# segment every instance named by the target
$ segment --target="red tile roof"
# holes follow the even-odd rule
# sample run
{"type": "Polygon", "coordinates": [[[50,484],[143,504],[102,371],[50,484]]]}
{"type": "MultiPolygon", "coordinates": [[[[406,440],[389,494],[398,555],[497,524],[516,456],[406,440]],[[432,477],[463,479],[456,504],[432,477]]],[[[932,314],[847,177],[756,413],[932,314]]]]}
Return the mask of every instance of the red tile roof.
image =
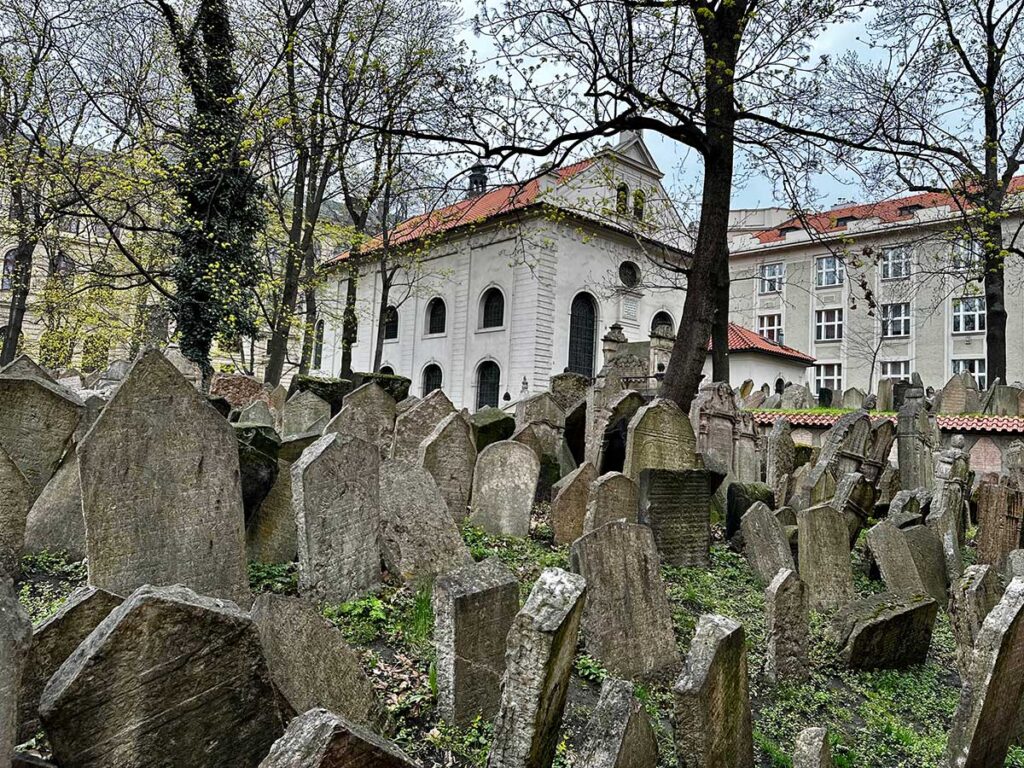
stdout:
{"type": "MultiPolygon", "coordinates": [[[[1024,434],[1024,417],[977,415],[949,415],[937,414],[936,419],[938,429],[949,432],[979,432],[1024,434]]],[[[753,412],[755,422],[764,426],[770,426],[780,417],[786,418],[792,426],[817,427],[830,427],[840,418],[841,414],[809,411],[801,412],[790,412],[771,410],[757,410],[753,412]]],[[[873,419],[887,419],[895,423],[897,417],[893,414],[871,414],[873,419]]]]}
{"type": "MultiPolygon", "coordinates": [[[[815,358],[797,350],[767,339],[753,331],[730,321],[728,332],[728,344],[730,352],[763,352],[809,364],[814,363],[815,358]]],[[[708,350],[712,350],[712,345],[709,340],[708,350]]]]}
{"type": "MultiPolygon", "coordinates": [[[[500,186],[477,196],[470,197],[438,210],[412,217],[397,225],[390,234],[389,242],[391,246],[400,245],[469,225],[478,224],[496,216],[525,208],[538,202],[540,195],[540,182],[538,177],[526,182],[500,186]]],[[[589,158],[552,172],[559,184],[567,182],[594,163],[595,158],[589,158]]],[[[378,235],[362,246],[360,250],[364,253],[372,252],[382,245],[382,237],[378,235]]],[[[329,259],[328,264],[346,259],[350,255],[347,251],[329,259]]]]}
{"type": "MultiPolygon", "coordinates": [[[[847,205],[804,217],[804,222],[797,216],[782,223],[777,227],[754,233],[754,237],[763,244],[783,242],[786,234],[780,230],[788,228],[805,229],[805,224],[819,234],[827,234],[846,230],[846,223],[839,223],[844,219],[877,219],[883,224],[891,224],[908,221],[914,219],[914,210],[920,208],[926,209],[947,206],[956,207],[958,203],[952,194],[942,193],[920,193],[869,203],[847,205]]],[[[1010,185],[1010,192],[1021,191],[1024,187],[1024,176],[1014,177],[1010,185]]]]}

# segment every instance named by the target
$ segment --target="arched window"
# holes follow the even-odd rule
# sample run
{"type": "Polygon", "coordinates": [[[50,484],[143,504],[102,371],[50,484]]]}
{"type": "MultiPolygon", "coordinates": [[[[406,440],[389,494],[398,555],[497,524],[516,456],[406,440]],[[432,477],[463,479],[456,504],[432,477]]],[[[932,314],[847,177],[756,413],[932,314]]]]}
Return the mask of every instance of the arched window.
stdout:
{"type": "Polygon", "coordinates": [[[11,249],[5,254],[3,262],[2,275],[0,278],[0,290],[11,290],[13,286],[13,281],[16,262],[16,249],[11,249]]]}
{"type": "Polygon", "coordinates": [[[585,292],[577,295],[572,301],[570,317],[568,367],[570,371],[589,377],[594,375],[595,346],[597,324],[596,317],[596,302],[590,294],[585,292]]]}
{"type": "Polygon", "coordinates": [[[629,187],[627,183],[623,182],[616,186],[616,212],[623,215],[627,213],[629,197],[629,187]]]}
{"type": "Polygon", "coordinates": [[[397,309],[393,306],[388,306],[385,311],[384,320],[384,330],[383,332],[385,340],[393,340],[398,338],[399,317],[397,309]]]}
{"type": "Polygon", "coordinates": [[[431,299],[427,306],[427,334],[441,334],[445,332],[446,328],[446,306],[443,300],[439,296],[431,299]]]}
{"type": "Polygon", "coordinates": [[[633,199],[633,216],[638,219],[642,220],[644,217],[644,213],[646,198],[645,192],[639,189],[634,192],[633,199]]]}
{"type": "Polygon", "coordinates": [[[422,395],[424,397],[434,390],[442,388],[442,372],[440,367],[435,364],[429,364],[423,369],[422,378],[422,395]]]}
{"type": "Polygon", "coordinates": [[[667,312],[659,311],[653,317],[651,325],[651,332],[663,335],[674,335],[674,323],[671,317],[667,312]]]}
{"type": "Polygon", "coordinates": [[[499,402],[500,380],[500,369],[496,362],[490,361],[485,361],[480,364],[477,373],[477,410],[487,406],[497,407],[499,402]]]}
{"type": "Polygon", "coordinates": [[[394,376],[394,370],[391,366],[385,365],[380,367],[379,373],[385,375],[394,376]]]}
{"type": "Polygon", "coordinates": [[[496,328],[504,325],[504,297],[500,290],[495,287],[487,289],[483,295],[481,302],[481,317],[480,328],[496,328]]]}
{"type": "Polygon", "coordinates": [[[313,369],[320,369],[322,365],[323,359],[324,335],[325,329],[324,319],[319,319],[315,325],[313,355],[313,369]]]}

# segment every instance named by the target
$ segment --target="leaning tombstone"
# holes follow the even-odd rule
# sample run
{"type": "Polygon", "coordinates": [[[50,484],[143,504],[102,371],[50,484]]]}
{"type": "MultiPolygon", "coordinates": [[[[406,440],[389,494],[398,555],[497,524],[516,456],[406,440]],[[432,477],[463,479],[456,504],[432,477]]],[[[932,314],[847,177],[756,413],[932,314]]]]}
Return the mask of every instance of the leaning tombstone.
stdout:
{"type": "Polygon", "coordinates": [[[322,437],[304,451],[292,468],[293,504],[296,513],[298,548],[299,592],[309,599],[340,603],[381,585],[380,560],[381,518],[379,504],[378,473],[379,455],[375,446],[353,437],[333,433],[322,437]]]}
{"type": "Polygon", "coordinates": [[[248,559],[267,564],[280,563],[290,563],[296,560],[298,548],[297,539],[296,516],[293,501],[291,463],[279,458],[277,477],[267,496],[256,512],[246,523],[246,546],[248,559]]]}
{"type": "Polygon", "coordinates": [[[38,707],[41,695],[49,679],[87,636],[116,608],[124,601],[121,597],[94,587],[81,587],[70,595],[55,613],[34,629],[20,688],[18,742],[25,742],[42,730],[38,717],[38,707]]]}
{"type": "Polygon", "coordinates": [[[238,449],[234,430],[157,350],[148,350],[138,359],[77,450],[88,556],[89,583],[117,594],[129,594],[143,584],[181,584],[209,596],[247,601],[249,593],[238,449]]]}
{"type": "Polygon", "coordinates": [[[938,608],[937,602],[924,594],[908,597],[887,592],[848,602],[834,619],[832,630],[843,660],[851,669],[901,669],[925,662],[938,608]]]}
{"type": "Polygon", "coordinates": [[[556,751],[585,596],[586,586],[583,577],[555,568],[547,568],[542,572],[525,604],[516,617],[507,637],[506,670],[502,683],[500,707],[494,723],[494,733],[486,768],[521,768],[525,766],[550,766],[556,751]]]}
{"type": "Polygon", "coordinates": [[[417,768],[416,764],[396,745],[365,728],[325,709],[312,709],[291,720],[284,734],[271,746],[269,753],[259,764],[259,768],[363,768],[417,768]]]}
{"type": "Polygon", "coordinates": [[[499,441],[488,446],[478,455],[474,473],[470,521],[490,534],[525,537],[529,534],[530,516],[540,470],[540,462],[536,454],[529,446],[513,441],[499,441]]]}
{"type": "Polygon", "coordinates": [[[662,564],[683,567],[706,567],[710,565],[710,491],[707,471],[699,470],[643,469],[640,474],[639,521],[652,529],[662,564]]]}
{"type": "Polygon", "coordinates": [[[396,415],[396,402],[392,396],[373,380],[360,386],[344,396],[342,408],[326,426],[324,433],[340,432],[352,435],[380,447],[382,459],[388,455],[393,437],[396,415]]]}
{"type": "Polygon", "coordinates": [[[113,610],[70,656],[47,683],[40,700],[40,715],[57,763],[78,768],[145,768],[156,765],[201,768],[250,768],[264,757],[285,726],[254,622],[233,603],[200,596],[183,586],[157,587],[144,586],[113,610]],[[202,749],[186,748],[182,745],[202,745],[202,749]]]}
{"type": "Polygon", "coordinates": [[[782,680],[800,682],[807,680],[810,671],[808,653],[810,635],[808,605],[806,588],[793,569],[781,569],[774,575],[765,592],[768,643],[765,672],[769,680],[775,681],[782,680]]]}
{"type": "Polygon", "coordinates": [[[436,657],[438,711],[447,722],[458,727],[467,727],[477,716],[489,721],[497,712],[500,700],[500,683],[505,670],[505,639],[519,608],[519,584],[514,574],[497,557],[450,571],[436,579],[432,593],[436,657]]]}
{"type": "Polygon", "coordinates": [[[442,390],[436,389],[400,413],[396,405],[397,414],[391,450],[391,457],[413,461],[417,460],[421,443],[431,434],[436,426],[446,417],[455,411],[454,406],[442,390]]]}
{"type": "Polygon", "coordinates": [[[385,565],[392,574],[409,583],[431,579],[436,575],[471,562],[471,557],[449,512],[449,508],[430,473],[422,467],[405,461],[395,459],[382,463],[379,474],[379,496],[382,528],[381,549],[385,565]]]}
{"type": "Polygon", "coordinates": [[[1021,702],[1024,691],[1024,676],[1018,672],[1020,661],[1024,656],[1024,579],[1014,579],[1007,588],[1001,600],[987,615],[977,636],[967,673],[964,677],[957,709],[954,714],[946,749],[946,764],[952,768],[985,768],[1004,765],[1009,748],[1018,734],[1021,702]]]}
{"type": "Polygon", "coordinates": [[[744,542],[744,554],[752,569],[763,582],[770,582],[780,570],[795,570],[795,565],[783,525],[769,507],[762,502],[755,502],[742,517],[741,526],[744,542]]]}
{"type": "Polygon", "coordinates": [[[571,543],[584,533],[584,523],[591,486],[597,479],[597,469],[589,462],[585,462],[557,483],[554,489],[556,492],[551,504],[550,519],[555,543],[559,545],[571,543]]]}
{"type": "Polygon", "coordinates": [[[11,580],[0,573],[0,763],[8,761],[18,743],[19,690],[32,638],[32,625],[26,613],[20,604],[11,580]]]}
{"type": "Polygon", "coordinates": [[[589,768],[656,768],[658,761],[658,747],[657,740],[644,706],[634,695],[633,685],[626,681],[607,677],[602,684],[600,698],[586,727],[584,744],[580,750],[577,764],[589,768]]]}
{"type": "Polygon", "coordinates": [[[282,436],[286,438],[313,433],[322,433],[331,418],[331,405],[310,390],[305,390],[295,394],[285,403],[282,413],[282,425],[281,430],[282,436]]]}
{"type": "Polygon", "coordinates": [[[34,494],[27,479],[12,459],[0,444],[0,524],[0,579],[5,575],[17,576],[25,540],[27,521],[34,494]]]}
{"type": "Polygon", "coordinates": [[[688,417],[673,401],[659,398],[637,410],[629,423],[627,433],[624,474],[637,480],[643,469],[663,469],[678,470],[697,467],[696,439],[688,417]]]}
{"type": "Polygon", "coordinates": [[[949,611],[953,634],[957,644],[957,662],[962,677],[969,672],[970,661],[978,634],[985,619],[1002,597],[1002,587],[997,573],[991,565],[971,565],[966,568],[962,576],[952,586],[950,593],[949,611]]]}
{"type": "Polygon", "coordinates": [[[672,624],[672,613],[660,572],[658,555],[653,534],[646,526],[617,521],[607,524],[575,541],[571,549],[571,568],[583,576],[587,585],[587,599],[582,621],[582,633],[587,649],[614,675],[629,679],[644,678],[657,675],[677,667],[680,659],[672,624]]]}
{"type": "Polygon", "coordinates": [[[450,518],[454,521],[460,521],[467,517],[477,452],[470,425],[461,413],[453,413],[446,416],[421,443],[419,448],[418,461],[432,476],[445,502],[450,518]]]}
{"type": "Polygon", "coordinates": [[[742,518],[748,509],[756,503],[762,503],[773,509],[777,504],[772,490],[768,485],[758,482],[733,482],[728,485],[726,493],[726,509],[725,532],[726,537],[730,539],[740,530],[742,518]]]}
{"type": "Polygon", "coordinates": [[[601,476],[591,484],[588,494],[586,511],[582,533],[589,533],[608,522],[618,519],[624,519],[628,522],[638,522],[639,488],[634,480],[619,472],[610,472],[601,476]]]}
{"type": "Polygon", "coordinates": [[[854,593],[847,522],[830,504],[821,504],[798,512],[799,562],[799,573],[809,590],[809,603],[812,610],[829,611],[839,609],[852,598],[854,593]]]}
{"type": "Polygon", "coordinates": [[[310,602],[300,599],[265,593],[258,596],[252,607],[251,617],[257,628],[264,655],[274,683],[294,711],[301,712],[317,707],[328,708],[363,726],[374,728],[378,726],[380,714],[372,684],[362,669],[358,656],[346,642],[341,632],[323,617],[310,602]]]}
{"type": "Polygon", "coordinates": [[[673,688],[675,707],[675,734],[676,752],[683,766],[729,766],[733,768],[753,768],[754,762],[745,634],[741,624],[732,619],[716,615],[702,615],[700,619],[681,675],[673,688]]]}
{"type": "Polygon", "coordinates": [[[510,439],[516,430],[515,418],[500,409],[490,406],[486,406],[477,410],[470,418],[470,422],[473,429],[475,443],[478,451],[482,451],[487,446],[497,441],[510,439]]]}
{"type": "Polygon", "coordinates": [[[787,502],[789,479],[796,468],[795,459],[795,444],[792,437],[792,430],[788,420],[779,417],[775,422],[766,440],[765,477],[765,483],[773,491],[777,504],[782,505],[787,502]]]}
{"type": "Polygon", "coordinates": [[[884,519],[869,530],[866,537],[866,544],[885,584],[888,591],[906,596],[929,593],[914,559],[909,543],[901,529],[884,519]]]}
{"type": "Polygon", "coordinates": [[[14,378],[37,378],[52,383],[56,383],[54,379],[50,374],[27,355],[21,354],[5,366],[0,367],[0,376],[14,378]]]}
{"type": "Polygon", "coordinates": [[[811,727],[801,731],[796,738],[793,759],[792,768],[833,768],[833,763],[831,755],[831,749],[826,729],[819,727],[811,727]]]}
{"type": "MultiPolygon", "coordinates": [[[[45,551],[66,553],[69,559],[79,561],[86,558],[86,535],[84,519],[82,513],[82,500],[77,457],[75,451],[70,451],[58,470],[32,505],[27,516],[25,531],[24,552],[34,554],[45,551]]],[[[4,494],[9,500],[14,496],[4,494]]]]}

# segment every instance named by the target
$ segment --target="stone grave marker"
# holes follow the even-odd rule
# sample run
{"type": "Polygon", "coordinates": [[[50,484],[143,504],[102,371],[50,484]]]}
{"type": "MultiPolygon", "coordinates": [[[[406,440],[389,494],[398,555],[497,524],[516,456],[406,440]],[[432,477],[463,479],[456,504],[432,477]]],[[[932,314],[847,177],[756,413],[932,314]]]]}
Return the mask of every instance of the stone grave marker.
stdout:
{"type": "Polygon", "coordinates": [[[468,514],[477,451],[470,425],[461,413],[453,413],[445,417],[423,441],[419,449],[419,462],[432,476],[445,502],[452,521],[462,521],[468,514]]]}
{"type": "Polygon", "coordinates": [[[833,628],[842,659],[852,669],[901,669],[925,662],[939,605],[935,600],[923,594],[908,597],[885,592],[847,603],[834,620],[833,628]]]}
{"type": "Polygon", "coordinates": [[[392,742],[386,740],[369,730],[325,709],[312,709],[291,720],[284,734],[271,747],[269,753],[259,764],[259,768],[390,768],[417,768],[416,764],[392,742]]]}
{"type": "Polygon", "coordinates": [[[793,768],[833,768],[833,763],[831,755],[831,749],[826,729],[819,727],[804,728],[798,735],[795,744],[793,759],[793,768]]]}
{"type": "Polygon", "coordinates": [[[420,445],[443,419],[455,411],[454,406],[442,390],[437,389],[399,413],[396,406],[397,414],[390,457],[413,461],[418,460],[420,445]]]}
{"type": "Polygon", "coordinates": [[[14,752],[14,747],[21,741],[17,738],[19,707],[19,690],[32,639],[32,625],[28,616],[20,604],[11,579],[0,573],[0,756],[0,762],[7,760],[14,752]]]}
{"type": "Polygon", "coordinates": [[[629,423],[627,434],[624,474],[636,480],[643,469],[667,469],[678,470],[696,467],[696,441],[692,427],[685,413],[672,401],[659,398],[637,410],[629,423]]]}
{"type": "Polygon", "coordinates": [[[808,653],[810,632],[807,593],[805,585],[792,569],[780,569],[772,579],[765,592],[766,603],[768,647],[766,657],[766,674],[771,681],[783,680],[797,682],[806,681],[810,672],[808,653]]]}
{"type": "Polygon", "coordinates": [[[783,525],[769,507],[762,502],[757,502],[750,507],[744,515],[741,522],[744,544],[744,554],[752,569],[763,582],[770,582],[780,570],[795,570],[795,565],[783,525]]]}
{"type": "Polygon", "coordinates": [[[652,529],[663,564],[685,567],[707,567],[710,563],[710,493],[706,471],[697,469],[683,470],[659,469],[644,469],[640,474],[639,521],[652,529]]]}
{"type": "Polygon", "coordinates": [[[828,504],[821,504],[798,512],[799,546],[799,574],[808,587],[810,607],[814,610],[830,611],[839,609],[853,597],[854,593],[847,523],[841,514],[828,504]]]}
{"type": "Polygon", "coordinates": [[[618,519],[624,519],[628,522],[638,522],[639,488],[635,481],[620,472],[611,472],[601,476],[591,484],[589,491],[583,529],[583,533],[589,533],[608,522],[618,519]]]}
{"type": "Polygon", "coordinates": [[[471,522],[491,534],[525,537],[529,534],[530,516],[540,471],[540,462],[535,452],[524,444],[513,441],[499,441],[488,446],[478,456],[473,479],[471,522]]]}
{"type": "Polygon", "coordinates": [[[578,764],[590,768],[656,768],[658,760],[658,743],[645,708],[635,696],[631,682],[607,677],[602,684],[600,697],[586,728],[585,741],[579,753],[578,764]]]}
{"type": "Polygon", "coordinates": [[[1003,589],[996,571],[991,565],[969,565],[961,577],[953,584],[950,593],[949,611],[952,630],[957,643],[957,662],[962,676],[968,673],[975,642],[985,619],[1002,597],[1003,589]]]}
{"type": "Polygon", "coordinates": [[[591,486],[597,479],[597,470],[591,463],[585,462],[555,485],[556,493],[551,504],[550,520],[555,542],[559,545],[571,543],[584,533],[584,525],[591,486]]]}
{"type": "Polygon", "coordinates": [[[282,422],[281,433],[286,438],[313,433],[319,433],[323,432],[331,418],[330,404],[310,390],[305,390],[295,394],[285,403],[282,413],[282,422]]]}

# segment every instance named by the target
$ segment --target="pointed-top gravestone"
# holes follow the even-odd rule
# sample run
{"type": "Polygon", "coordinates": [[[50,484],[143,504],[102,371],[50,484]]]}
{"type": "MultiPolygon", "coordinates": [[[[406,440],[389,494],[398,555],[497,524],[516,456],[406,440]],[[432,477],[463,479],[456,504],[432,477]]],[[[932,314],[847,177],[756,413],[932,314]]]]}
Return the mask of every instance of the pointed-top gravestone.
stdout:
{"type": "Polygon", "coordinates": [[[477,451],[471,426],[462,413],[453,413],[446,416],[420,444],[418,455],[419,464],[432,476],[445,502],[451,519],[460,522],[468,515],[477,451]]]}
{"type": "Polygon", "coordinates": [[[601,476],[590,485],[583,528],[584,535],[613,520],[622,519],[632,523],[637,522],[639,513],[639,488],[636,482],[620,472],[611,472],[601,476]]]}
{"type": "Polygon", "coordinates": [[[22,354],[15,358],[12,362],[0,369],[0,376],[18,378],[36,378],[53,384],[57,383],[51,375],[34,361],[26,355],[22,354]]]}
{"type": "Polygon", "coordinates": [[[765,462],[765,483],[772,489],[777,504],[784,505],[787,501],[789,480],[796,468],[795,461],[796,451],[789,422],[783,418],[778,418],[767,438],[767,448],[765,462]]]}
{"type": "Polygon", "coordinates": [[[26,522],[24,552],[35,554],[45,551],[54,552],[65,552],[72,561],[79,561],[86,558],[86,534],[82,508],[82,501],[77,454],[71,450],[66,456],[59,469],[30,508],[26,522]]]}
{"type": "Polygon", "coordinates": [[[406,409],[399,412],[396,421],[390,457],[414,461],[418,459],[419,447],[441,421],[455,410],[451,402],[441,389],[436,389],[406,409]]]}
{"type": "Polygon", "coordinates": [[[602,684],[600,698],[586,729],[586,739],[577,764],[589,768],[655,768],[658,761],[658,747],[657,740],[644,707],[634,694],[633,685],[626,681],[607,677],[602,684]]]}
{"type": "Polygon", "coordinates": [[[265,426],[273,428],[275,425],[275,420],[266,401],[260,400],[256,400],[241,411],[237,423],[243,425],[265,426]]]}
{"type": "Polygon", "coordinates": [[[342,408],[325,428],[324,433],[340,432],[348,434],[380,447],[382,459],[388,455],[393,437],[396,415],[396,403],[393,397],[375,382],[371,381],[345,395],[342,408]]]}
{"type": "Polygon", "coordinates": [[[182,584],[204,595],[246,601],[249,594],[237,439],[231,426],[159,351],[149,350],[136,362],[78,449],[90,584],[118,594],[128,594],[144,584],[161,585],[182,584]]]}
{"type": "Polygon", "coordinates": [[[419,768],[396,744],[382,738],[375,733],[325,709],[312,709],[293,719],[284,734],[274,743],[265,759],[259,763],[259,768],[419,768]]]}
{"type": "Polygon", "coordinates": [[[793,760],[793,768],[833,768],[833,763],[831,755],[831,749],[826,729],[817,727],[803,729],[796,738],[793,760]]]}
{"type": "Polygon", "coordinates": [[[556,545],[569,544],[584,533],[584,523],[591,486],[597,479],[597,469],[589,462],[584,463],[560,481],[555,487],[556,493],[551,505],[550,519],[556,545]]]}
{"type": "Polygon", "coordinates": [[[674,401],[659,398],[638,410],[631,419],[627,432],[624,473],[636,481],[643,469],[667,469],[678,470],[697,467],[696,450],[696,439],[689,419],[674,401]]]}
{"type": "Polygon", "coordinates": [[[565,412],[555,399],[551,393],[543,392],[524,400],[520,400],[516,405],[515,419],[517,429],[534,422],[543,422],[560,429],[565,427],[565,412]]]}
{"type": "Polygon", "coordinates": [[[282,421],[281,434],[286,439],[296,436],[311,433],[318,433],[324,430],[331,418],[330,404],[310,390],[295,393],[285,404],[282,411],[282,421]]]}

